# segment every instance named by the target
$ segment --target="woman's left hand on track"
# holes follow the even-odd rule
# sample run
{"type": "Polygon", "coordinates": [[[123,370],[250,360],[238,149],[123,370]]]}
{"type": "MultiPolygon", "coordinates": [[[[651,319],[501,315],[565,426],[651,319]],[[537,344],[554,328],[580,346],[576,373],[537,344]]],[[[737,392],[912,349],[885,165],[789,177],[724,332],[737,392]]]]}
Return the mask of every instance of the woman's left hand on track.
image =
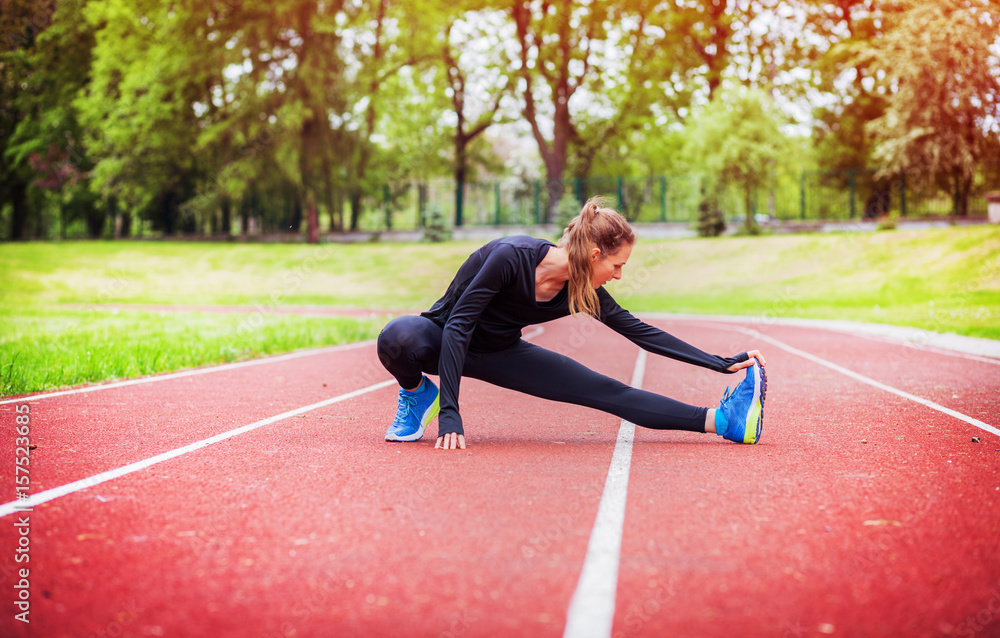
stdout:
{"type": "Polygon", "coordinates": [[[463,434],[449,433],[438,437],[435,447],[435,449],[466,449],[465,439],[463,434]]]}
{"type": "Polygon", "coordinates": [[[765,359],[759,350],[751,350],[747,352],[749,358],[746,361],[734,364],[727,369],[732,372],[735,372],[753,365],[755,359],[762,367],[766,365],[765,359]]]}

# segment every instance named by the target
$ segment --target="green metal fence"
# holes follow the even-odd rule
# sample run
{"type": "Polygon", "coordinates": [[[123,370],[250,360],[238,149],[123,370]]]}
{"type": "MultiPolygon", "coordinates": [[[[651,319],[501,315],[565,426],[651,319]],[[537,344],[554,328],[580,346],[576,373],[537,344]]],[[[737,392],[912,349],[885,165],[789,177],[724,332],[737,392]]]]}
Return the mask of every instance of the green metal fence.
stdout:
{"type": "MultiPolygon", "coordinates": [[[[738,183],[721,184],[718,205],[729,222],[739,222],[748,214],[779,221],[870,219],[887,215],[902,217],[954,216],[954,181],[929,178],[914,171],[887,177],[879,176],[874,169],[858,168],[833,171],[778,172],[768,187],[753,190],[749,197],[738,183]]],[[[572,210],[594,195],[600,195],[634,223],[695,223],[707,181],[702,174],[678,174],[634,178],[614,177],[574,178],[559,182],[563,205],[572,210]]],[[[419,229],[435,217],[446,226],[455,226],[455,181],[443,178],[387,185],[381,197],[368,197],[359,228],[368,231],[419,229]]],[[[544,180],[509,179],[495,182],[467,182],[464,187],[462,226],[521,226],[545,223],[550,193],[544,180]]],[[[982,164],[974,177],[969,196],[969,215],[986,215],[985,192],[1000,191],[1000,161],[982,164]]]]}
{"type": "MultiPolygon", "coordinates": [[[[776,170],[769,187],[757,189],[747,195],[738,183],[720,184],[716,204],[730,223],[737,223],[749,214],[784,222],[870,219],[888,215],[896,217],[943,217],[955,215],[955,180],[937,178],[914,171],[883,177],[870,168],[823,171],[776,170]]],[[[694,224],[710,180],[704,174],[676,174],[641,177],[611,177],[571,178],[557,183],[554,191],[561,194],[557,213],[549,216],[549,187],[545,180],[515,179],[464,184],[463,226],[533,226],[549,220],[557,224],[565,223],[590,196],[601,195],[632,222],[694,224]]],[[[373,232],[389,230],[418,231],[433,223],[452,228],[456,224],[455,183],[451,178],[399,181],[384,185],[362,199],[358,230],[373,232]]],[[[986,192],[1000,191],[1000,160],[983,163],[976,172],[968,195],[968,215],[983,216],[987,213],[986,192]]],[[[321,205],[321,228],[325,231],[333,226],[334,216],[349,228],[348,193],[341,193],[334,200],[335,212],[321,205]]],[[[272,209],[269,223],[264,210],[250,213],[256,220],[249,226],[268,233],[278,226],[284,231],[288,222],[276,224],[277,213],[272,209]]],[[[67,238],[86,234],[81,221],[64,233],[67,238]]],[[[0,221],[6,228],[10,210],[0,211],[0,221]]],[[[136,219],[131,234],[141,231],[142,221],[136,219]]],[[[239,232],[235,210],[233,232],[239,232]]]]}
{"type": "MultiPolygon", "coordinates": [[[[943,178],[929,178],[914,170],[890,176],[879,176],[874,170],[853,168],[835,171],[812,171],[802,173],[800,212],[800,219],[849,219],[874,218],[886,215],[904,217],[955,216],[956,189],[962,186],[954,180],[943,178]]],[[[968,197],[968,214],[974,216],[987,214],[987,203],[984,196],[987,192],[1000,190],[1000,161],[982,164],[974,175],[968,197]]]]}

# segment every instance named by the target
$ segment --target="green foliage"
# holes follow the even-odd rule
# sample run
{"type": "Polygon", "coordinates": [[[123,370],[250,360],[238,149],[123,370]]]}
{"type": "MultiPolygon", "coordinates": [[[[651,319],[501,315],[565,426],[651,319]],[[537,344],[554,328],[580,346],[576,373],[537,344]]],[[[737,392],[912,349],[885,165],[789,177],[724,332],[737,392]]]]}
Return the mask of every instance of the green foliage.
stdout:
{"type": "MultiPolygon", "coordinates": [[[[901,170],[915,189],[937,182],[964,207],[970,188],[970,166],[999,153],[996,9],[988,0],[751,2],[678,0],[541,3],[530,1],[459,0],[448,4],[429,2],[275,0],[267,3],[126,0],[5,1],[0,28],[0,238],[52,237],[56,229],[85,229],[93,237],[122,233],[231,233],[234,228],[316,234],[321,218],[337,231],[377,217],[387,183],[394,196],[413,180],[426,182],[447,174],[466,184],[483,174],[537,180],[537,162],[511,153],[510,135],[531,135],[547,179],[544,220],[554,221],[566,178],[634,177],[696,171],[713,177],[720,189],[740,189],[744,209],[753,209],[757,190],[786,198],[803,166],[818,162],[828,169],[865,166],[874,156],[884,171],[872,190],[884,193],[901,170]],[[773,163],[774,147],[782,147],[781,116],[752,111],[767,93],[783,105],[815,103],[815,158],[809,149],[779,150],[787,170],[773,163]],[[486,126],[523,120],[487,140],[486,126]],[[725,120],[721,129],[705,120],[725,120]]],[[[721,191],[722,211],[735,213],[721,191]]]]}
{"type": "Polygon", "coordinates": [[[954,186],[956,210],[961,214],[967,211],[968,195],[977,166],[983,157],[1000,149],[997,140],[1000,133],[1000,76],[996,68],[997,54],[989,48],[997,39],[996,16],[987,0],[941,0],[934,2],[907,0],[900,3],[901,12],[894,16],[887,33],[862,54],[862,59],[883,68],[894,90],[889,98],[885,113],[868,123],[866,130],[876,141],[874,156],[884,174],[896,174],[907,170],[948,179],[954,186]]]}
{"type": "Polygon", "coordinates": [[[718,198],[730,184],[742,190],[745,204],[745,227],[749,231],[757,225],[751,212],[756,191],[774,183],[774,165],[789,146],[781,129],[783,121],[769,96],[761,91],[741,89],[729,92],[721,91],[706,108],[697,114],[689,126],[684,153],[691,168],[705,172],[707,176],[706,190],[711,197],[718,198]]]}

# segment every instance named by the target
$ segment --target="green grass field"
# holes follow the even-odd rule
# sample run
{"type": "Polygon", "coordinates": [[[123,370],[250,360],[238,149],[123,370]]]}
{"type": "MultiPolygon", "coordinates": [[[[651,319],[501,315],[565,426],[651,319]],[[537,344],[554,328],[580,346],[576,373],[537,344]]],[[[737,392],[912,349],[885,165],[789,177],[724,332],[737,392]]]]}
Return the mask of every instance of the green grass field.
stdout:
{"type": "MultiPolygon", "coordinates": [[[[375,337],[384,319],[296,317],[269,312],[275,307],[307,305],[404,310],[425,309],[441,294],[458,266],[478,243],[326,245],[322,246],[159,242],[68,242],[0,245],[0,321],[0,394],[10,395],[88,382],[129,377],[375,337]],[[242,315],[197,312],[163,313],[124,308],[112,313],[109,304],[236,305],[260,308],[255,322],[242,315]]],[[[911,326],[937,331],[1000,339],[1000,228],[981,226],[923,231],[897,231],[872,234],[797,235],[638,242],[622,281],[608,285],[613,295],[628,309],[643,311],[847,319],[911,326]]]]}

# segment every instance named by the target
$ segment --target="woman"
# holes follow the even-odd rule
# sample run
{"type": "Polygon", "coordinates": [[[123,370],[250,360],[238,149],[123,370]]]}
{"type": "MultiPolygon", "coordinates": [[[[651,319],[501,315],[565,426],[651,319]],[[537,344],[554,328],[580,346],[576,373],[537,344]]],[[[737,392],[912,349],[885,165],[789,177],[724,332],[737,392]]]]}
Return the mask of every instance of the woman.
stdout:
{"type": "Polygon", "coordinates": [[[620,307],[602,286],[612,279],[620,279],[636,239],[627,221],[613,209],[602,207],[596,198],[589,201],[567,227],[558,245],[525,235],[491,241],[467,258],[442,298],[420,316],[405,316],[390,320],[378,338],[379,360],[400,384],[398,411],[386,434],[386,441],[414,441],[422,438],[425,427],[440,412],[436,449],[466,449],[458,398],[462,375],[542,398],[600,409],[647,428],[717,433],[729,440],[754,444],[761,436],[766,379],[762,367],[766,362],[757,349],[728,358],[711,355],[639,320],[620,307]],[[593,371],[571,359],[522,340],[521,328],[570,315],[585,314],[595,318],[647,351],[728,374],[747,368],[747,375],[731,394],[727,392],[717,409],[693,406],[635,388],[593,371]],[[426,377],[426,373],[440,375],[441,391],[426,377]]]}

